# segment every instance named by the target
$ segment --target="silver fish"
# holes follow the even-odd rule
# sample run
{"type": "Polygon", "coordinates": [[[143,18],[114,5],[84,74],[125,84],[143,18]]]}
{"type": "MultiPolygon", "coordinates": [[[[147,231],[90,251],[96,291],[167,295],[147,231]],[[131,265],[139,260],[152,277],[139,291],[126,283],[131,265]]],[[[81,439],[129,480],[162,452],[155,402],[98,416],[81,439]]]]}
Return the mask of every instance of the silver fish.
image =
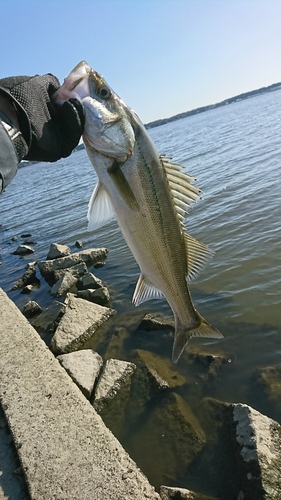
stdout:
{"type": "Polygon", "coordinates": [[[135,306],[150,299],[165,297],[174,314],[175,324],[175,332],[172,359],[175,364],[178,360],[190,338],[199,336],[219,339],[224,336],[206,321],[195,309],[190,294],[188,282],[200,272],[213,256],[213,252],[204,244],[196,240],[185,232],[184,221],[190,205],[200,197],[200,190],[193,184],[194,178],[184,173],[181,166],[160,155],[142,123],[134,111],[129,108],[109,86],[101,75],[90,68],[86,62],[82,61],[74,69],[54,96],[54,102],[58,104],[73,95],[80,98],[85,110],[85,127],[83,138],[87,153],[99,179],[90,200],[88,212],[89,230],[93,230],[105,224],[115,216],[125,239],[139,266],[141,271],[132,300],[135,306]]]}

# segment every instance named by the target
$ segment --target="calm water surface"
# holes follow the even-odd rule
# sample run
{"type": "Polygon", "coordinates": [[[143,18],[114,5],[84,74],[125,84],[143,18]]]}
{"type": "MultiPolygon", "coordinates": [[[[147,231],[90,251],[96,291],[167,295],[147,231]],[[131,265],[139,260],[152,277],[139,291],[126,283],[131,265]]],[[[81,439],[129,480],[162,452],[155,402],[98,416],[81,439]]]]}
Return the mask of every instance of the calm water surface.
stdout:
{"type": "MultiPolygon", "coordinates": [[[[190,286],[194,302],[200,313],[223,333],[225,337],[222,341],[191,340],[191,342],[214,353],[218,351],[228,353],[231,361],[229,369],[219,384],[209,389],[205,394],[222,400],[245,402],[262,411],[266,410],[251,385],[252,375],[256,367],[280,365],[281,343],[281,237],[280,233],[281,215],[280,201],[281,179],[281,90],[269,93],[158,127],[149,131],[161,154],[172,156],[174,161],[182,164],[187,172],[197,178],[197,184],[204,192],[203,198],[192,209],[186,221],[187,230],[191,235],[207,244],[216,252],[213,261],[190,286]]],[[[0,245],[1,251],[0,284],[20,308],[30,299],[36,300],[44,307],[51,302],[46,283],[28,296],[9,290],[22,273],[27,261],[46,259],[50,243],[55,242],[66,244],[76,251],[75,241],[82,238],[86,247],[105,246],[110,249],[107,264],[94,272],[107,283],[112,295],[112,306],[118,311],[116,322],[132,331],[132,340],[121,354],[124,359],[131,359],[131,348],[149,349],[147,338],[134,338],[133,331],[144,311],[153,311],[171,314],[168,306],[164,300],[148,302],[135,309],[130,301],[139,274],[137,266],[115,222],[93,233],[88,233],[86,220],[87,204],[96,181],[96,176],[84,150],[54,164],[42,163],[22,168],[0,199],[0,245]],[[19,244],[10,240],[17,234],[20,242],[22,233],[31,233],[35,243],[36,252],[30,257],[20,258],[11,253],[19,244]]],[[[168,347],[151,343],[151,350],[163,356],[171,356],[172,339],[168,347]]],[[[176,368],[184,375],[190,376],[183,359],[176,368]]],[[[191,405],[194,395],[187,392],[183,396],[191,405]]],[[[273,410],[272,417],[281,419],[273,410]]]]}

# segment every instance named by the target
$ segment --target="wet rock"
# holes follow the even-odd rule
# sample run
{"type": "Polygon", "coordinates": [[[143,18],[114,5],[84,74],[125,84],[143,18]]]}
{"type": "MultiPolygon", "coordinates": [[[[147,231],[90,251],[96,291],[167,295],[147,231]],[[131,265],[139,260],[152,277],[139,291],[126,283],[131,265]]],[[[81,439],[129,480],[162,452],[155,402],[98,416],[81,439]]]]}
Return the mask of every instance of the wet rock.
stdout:
{"type": "Polygon", "coordinates": [[[87,272],[87,267],[85,263],[81,263],[74,266],[68,269],[57,272],[56,276],[60,275],[60,277],[56,283],[52,287],[50,291],[51,295],[58,297],[64,296],[70,291],[76,292],[77,290],[76,286],[77,282],[81,275],[87,272]]]}
{"type": "Polygon", "coordinates": [[[42,313],[42,309],[40,305],[35,301],[28,301],[23,308],[22,313],[26,318],[31,318],[41,313],[42,313]]]}
{"type": "Polygon", "coordinates": [[[34,252],[34,249],[31,247],[27,245],[21,245],[17,247],[17,249],[12,253],[15,255],[26,255],[34,252]]]}
{"type": "Polygon", "coordinates": [[[165,392],[159,395],[150,412],[146,413],[139,422],[139,428],[138,432],[130,441],[127,445],[127,450],[132,457],[138,455],[138,465],[151,482],[155,487],[159,487],[169,477],[169,482],[175,482],[179,475],[184,474],[188,466],[193,462],[205,443],[205,435],[199,423],[188,404],[177,394],[169,392],[165,392]],[[154,467],[157,462],[157,468],[154,467]]]}
{"type": "Polygon", "coordinates": [[[94,266],[100,263],[105,261],[108,253],[108,249],[104,248],[98,248],[92,249],[85,250],[65,256],[60,258],[38,262],[38,266],[42,275],[48,279],[53,276],[54,272],[60,269],[66,269],[83,262],[88,265],[92,265],[94,266]]]}
{"type": "Polygon", "coordinates": [[[23,275],[11,289],[11,290],[15,290],[31,284],[37,285],[37,287],[40,283],[39,279],[36,276],[36,267],[37,263],[36,262],[32,262],[27,264],[25,273],[23,275]]]}
{"type": "Polygon", "coordinates": [[[159,381],[162,380],[162,385],[166,383],[170,387],[176,387],[185,384],[185,379],[180,373],[175,366],[169,359],[163,358],[152,353],[148,351],[142,350],[137,350],[135,354],[136,354],[136,358],[155,379],[159,376],[159,381]],[[158,375],[155,378],[155,372],[158,375]]]}
{"type": "Polygon", "coordinates": [[[59,355],[57,358],[73,380],[78,386],[86,397],[90,398],[97,378],[103,363],[102,357],[97,353],[90,349],[86,349],[67,354],[59,355]]]}
{"type": "Polygon", "coordinates": [[[167,317],[156,315],[151,313],[147,313],[144,317],[138,327],[139,330],[152,331],[157,330],[168,329],[170,330],[174,328],[174,321],[173,317],[167,317]]]}
{"type": "Polygon", "coordinates": [[[75,246],[78,248],[81,248],[85,245],[84,244],[81,240],[78,240],[75,242],[75,246]]]}
{"type": "Polygon", "coordinates": [[[109,341],[107,345],[105,358],[107,359],[112,358],[116,358],[120,357],[120,354],[123,350],[123,346],[125,341],[130,335],[130,333],[126,328],[122,327],[114,327],[111,332],[109,341]]]}
{"type": "Polygon", "coordinates": [[[106,363],[97,385],[94,396],[93,406],[100,414],[106,424],[116,436],[122,436],[126,423],[125,415],[126,411],[126,404],[130,395],[131,379],[136,367],[133,363],[128,362],[115,359],[109,359],[106,363]]]}
{"type": "Polygon", "coordinates": [[[255,500],[259,499],[274,500],[279,500],[281,497],[281,427],[277,422],[263,415],[249,406],[244,404],[232,404],[235,441],[237,449],[237,459],[241,482],[241,486],[247,500],[255,500]]]}
{"type": "Polygon", "coordinates": [[[190,346],[188,350],[183,353],[183,358],[185,362],[192,366],[194,370],[194,375],[204,382],[214,382],[219,380],[219,376],[226,371],[233,367],[234,357],[228,353],[221,353],[215,354],[207,352],[202,351],[198,352],[197,347],[190,346]]]}
{"type": "Polygon", "coordinates": [[[108,306],[110,303],[110,295],[108,290],[106,287],[102,287],[97,289],[78,290],[77,293],[77,297],[81,298],[88,301],[96,303],[102,306],[108,306]]]}
{"type": "Polygon", "coordinates": [[[276,418],[280,423],[281,417],[281,368],[278,366],[260,367],[255,373],[255,384],[262,392],[263,398],[266,400],[264,405],[267,410],[268,415],[269,406],[273,407],[272,408],[270,416],[276,418]]]}
{"type": "Polygon", "coordinates": [[[65,273],[71,270],[74,275],[78,278],[78,282],[81,276],[88,273],[88,269],[86,264],[83,262],[80,263],[75,265],[69,268],[63,269],[59,269],[55,271],[54,270],[53,277],[56,282],[65,275],[65,273]]]}
{"type": "Polygon", "coordinates": [[[160,496],[162,500],[217,500],[213,497],[211,497],[203,495],[199,493],[195,493],[189,490],[181,488],[164,486],[162,485],[160,488],[160,496]]]}
{"type": "Polygon", "coordinates": [[[77,284],[77,288],[78,290],[97,289],[103,287],[103,282],[98,278],[91,273],[87,272],[78,280],[77,284]]]}
{"type": "Polygon", "coordinates": [[[11,239],[11,241],[18,241],[18,237],[17,236],[13,236],[11,239]]]}
{"type": "Polygon", "coordinates": [[[32,236],[32,234],[30,233],[23,233],[21,236],[21,238],[28,238],[32,236]]]}
{"type": "Polygon", "coordinates": [[[64,313],[66,309],[66,305],[58,301],[54,301],[51,305],[44,310],[32,323],[32,326],[40,333],[48,331],[54,331],[60,319],[64,313]]]}
{"type": "Polygon", "coordinates": [[[82,346],[85,341],[95,334],[108,319],[115,314],[114,310],[74,297],[72,294],[68,294],[68,299],[65,313],[59,324],[50,344],[51,350],[56,354],[62,354],[71,352],[78,349],[82,346]]]}
{"type": "Polygon", "coordinates": [[[71,254],[71,250],[70,249],[67,245],[63,245],[55,243],[52,243],[50,246],[49,251],[47,255],[47,260],[50,260],[60,258],[68,255],[71,254]]]}
{"type": "Polygon", "coordinates": [[[108,400],[115,398],[115,397],[123,386],[127,384],[128,381],[131,377],[136,368],[136,366],[132,363],[115,359],[107,360],[103,371],[96,387],[94,401],[93,405],[96,410],[100,411],[108,402],[108,400]]]}
{"type": "Polygon", "coordinates": [[[23,294],[27,294],[31,293],[33,289],[33,285],[28,285],[24,287],[23,287],[20,293],[23,294]]]}

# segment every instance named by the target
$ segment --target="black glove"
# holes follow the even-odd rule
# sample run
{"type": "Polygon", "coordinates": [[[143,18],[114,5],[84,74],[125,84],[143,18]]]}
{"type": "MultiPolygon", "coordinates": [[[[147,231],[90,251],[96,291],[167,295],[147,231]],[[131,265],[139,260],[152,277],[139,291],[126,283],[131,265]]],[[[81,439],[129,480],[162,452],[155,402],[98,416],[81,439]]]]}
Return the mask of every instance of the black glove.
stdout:
{"type": "MultiPolygon", "coordinates": [[[[65,102],[60,109],[56,109],[53,105],[51,99],[52,94],[61,86],[55,75],[47,74],[42,76],[37,75],[33,77],[25,76],[11,77],[0,79],[0,87],[8,90],[25,111],[29,120],[31,128],[31,141],[29,150],[24,159],[42,161],[55,161],[63,157],[67,157],[78,144],[83,131],[85,118],[82,104],[76,99],[71,99],[65,102]]],[[[20,125],[23,136],[26,137],[30,134],[26,129],[26,125],[23,121],[20,125]]]]}

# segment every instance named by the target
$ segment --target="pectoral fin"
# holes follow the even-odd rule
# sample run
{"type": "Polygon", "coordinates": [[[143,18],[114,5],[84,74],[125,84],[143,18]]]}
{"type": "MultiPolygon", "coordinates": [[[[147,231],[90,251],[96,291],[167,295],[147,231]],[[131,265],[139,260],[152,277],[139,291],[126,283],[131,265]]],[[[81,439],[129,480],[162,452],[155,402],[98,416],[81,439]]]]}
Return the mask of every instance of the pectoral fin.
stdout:
{"type": "Polygon", "coordinates": [[[115,216],[110,199],[103,185],[99,182],[98,182],[93,192],[89,202],[87,215],[88,221],[88,231],[92,231],[101,227],[114,218],[115,216]]]}
{"type": "Polygon", "coordinates": [[[137,201],[133,192],[124,174],[121,169],[122,164],[115,161],[112,166],[108,169],[108,173],[116,188],[119,194],[124,201],[132,210],[137,211],[139,210],[139,207],[137,201]]]}

